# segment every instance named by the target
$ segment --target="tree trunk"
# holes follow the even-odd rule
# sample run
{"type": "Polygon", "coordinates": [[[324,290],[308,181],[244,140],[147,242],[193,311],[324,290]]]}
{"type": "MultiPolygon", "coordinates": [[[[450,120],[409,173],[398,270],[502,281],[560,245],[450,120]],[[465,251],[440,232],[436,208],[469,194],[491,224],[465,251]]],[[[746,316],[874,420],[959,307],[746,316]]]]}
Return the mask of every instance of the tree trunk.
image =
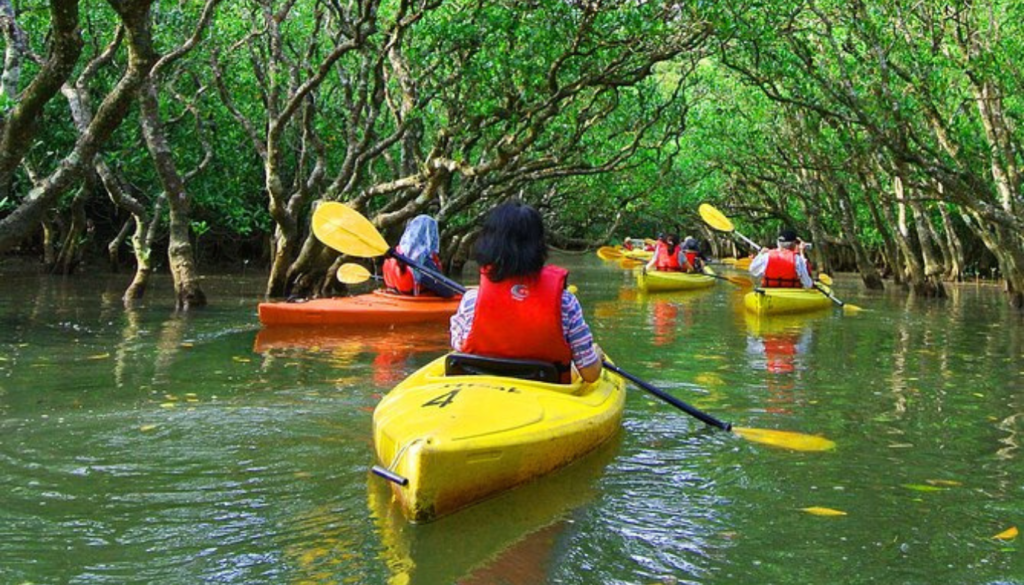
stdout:
{"type": "Polygon", "coordinates": [[[140,121],[147,146],[168,201],[169,209],[169,229],[168,260],[175,287],[177,309],[184,310],[207,305],[206,297],[201,288],[190,237],[191,200],[176,166],[160,115],[155,82],[151,78],[140,88],[139,95],[142,115],[140,121]]]}
{"type": "Polygon", "coordinates": [[[861,243],[856,230],[856,221],[853,214],[852,203],[847,189],[842,185],[838,185],[837,190],[839,209],[839,218],[844,240],[852,249],[856,265],[864,284],[870,290],[883,290],[884,286],[882,279],[875,267],[870,261],[864,248],[861,243]]]}
{"type": "Polygon", "coordinates": [[[946,293],[939,276],[943,272],[942,267],[938,265],[933,256],[929,244],[927,232],[921,224],[921,214],[916,211],[913,204],[908,204],[902,181],[898,176],[894,180],[896,195],[899,207],[899,217],[900,243],[904,248],[904,253],[910,273],[911,287],[915,295],[923,297],[931,297],[946,298],[946,293]],[[908,223],[907,214],[908,208],[915,225],[915,238],[912,240],[908,223]],[[923,266],[921,259],[923,255],[923,266]]]}
{"type": "Polygon", "coordinates": [[[964,270],[964,260],[963,246],[957,233],[946,204],[940,202],[938,206],[942,220],[945,237],[945,247],[948,251],[949,260],[946,264],[947,268],[945,278],[952,281],[959,282],[963,280],[964,270]]]}

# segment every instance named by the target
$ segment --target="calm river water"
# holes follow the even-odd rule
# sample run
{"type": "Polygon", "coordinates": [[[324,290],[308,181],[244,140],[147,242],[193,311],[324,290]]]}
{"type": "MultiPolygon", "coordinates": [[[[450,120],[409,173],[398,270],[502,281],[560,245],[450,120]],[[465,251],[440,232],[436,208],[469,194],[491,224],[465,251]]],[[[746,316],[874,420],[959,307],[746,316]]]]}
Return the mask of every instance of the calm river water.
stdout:
{"type": "Polygon", "coordinates": [[[621,434],[597,452],[563,471],[432,524],[409,526],[389,503],[385,485],[367,472],[372,462],[371,414],[376,402],[397,382],[444,351],[447,339],[443,324],[397,331],[324,331],[261,330],[255,311],[266,275],[208,277],[204,286],[213,306],[190,315],[175,316],[167,277],[157,278],[142,309],[125,313],[118,301],[129,275],[69,279],[0,273],[0,583],[343,583],[359,584],[1024,583],[1024,540],[994,536],[1024,524],[1024,467],[1019,434],[1024,428],[1024,318],[1008,308],[995,286],[960,285],[946,301],[915,301],[896,289],[868,295],[853,278],[837,279],[836,296],[870,310],[852,316],[833,309],[809,317],[757,321],[746,316],[735,288],[723,281],[705,292],[639,296],[629,273],[589,255],[564,257],[599,342],[621,367],[736,425],[825,435],[838,443],[834,452],[806,453],[775,449],[708,427],[638,390],[630,391],[621,434]],[[802,510],[826,507],[846,514],[822,517],[802,510]]]}

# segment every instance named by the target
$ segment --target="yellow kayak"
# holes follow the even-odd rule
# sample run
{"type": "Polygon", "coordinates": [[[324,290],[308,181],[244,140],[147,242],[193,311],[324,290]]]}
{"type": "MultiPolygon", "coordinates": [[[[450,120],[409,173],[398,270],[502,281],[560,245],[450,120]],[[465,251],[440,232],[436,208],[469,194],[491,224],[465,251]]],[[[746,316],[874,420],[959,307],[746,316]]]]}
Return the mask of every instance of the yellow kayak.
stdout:
{"type": "MultiPolygon", "coordinates": [[[[446,360],[456,367],[463,354],[452,354],[435,360],[414,373],[385,396],[373,413],[373,434],[378,465],[373,471],[391,481],[392,490],[406,517],[413,522],[428,522],[534,479],[570,463],[602,444],[619,429],[626,396],[623,378],[606,371],[596,383],[588,384],[578,380],[568,385],[492,375],[445,375],[446,360]]],[[[472,363],[461,371],[473,371],[472,363]]]]}
{"type": "Polygon", "coordinates": [[[653,251],[639,250],[629,250],[627,251],[623,251],[623,256],[633,260],[648,261],[653,257],[654,253],[653,251]]]}
{"type": "Polygon", "coordinates": [[[715,284],[716,279],[708,274],[696,273],[648,271],[637,272],[637,283],[640,290],[647,292],[676,291],[708,288],[715,284]]]}
{"type": "MultiPolygon", "coordinates": [[[[747,310],[756,314],[763,315],[788,314],[809,312],[829,308],[833,303],[827,296],[817,289],[785,288],[760,288],[746,294],[744,298],[744,303],[747,310]]],[[[826,290],[830,290],[825,284],[816,283],[826,290]]]]}

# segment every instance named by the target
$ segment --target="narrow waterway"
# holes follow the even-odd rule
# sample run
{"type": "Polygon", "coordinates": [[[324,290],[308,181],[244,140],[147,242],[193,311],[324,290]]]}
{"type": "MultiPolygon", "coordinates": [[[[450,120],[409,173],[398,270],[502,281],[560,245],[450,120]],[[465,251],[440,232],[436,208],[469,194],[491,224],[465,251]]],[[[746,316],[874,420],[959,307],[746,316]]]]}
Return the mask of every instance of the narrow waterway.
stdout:
{"type": "Polygon", "coordinates": [[[1024,524],[1024,468],[1018,433],[1024,428],[1024,322],[992,285],[958,284],[946,301],[915,300],[898,290],[868,294],[851,278],[837,278],[836,296],[869,310],[851,315],[835,308],[804,317],[754,319],[743,312],[741,293],[724,281],[703,292],[639,295],[631,273],[588,255],[555,258],[569,269],[599,343],[620,366],[723,420],[742,426],[821,434],[837,442],[834,452],[812,453],[774,449],[707,426],[638,390],[630,390],[622,431],[611,443],[559,473],[428,525],[408,525],[390,503],[386,485],[367,471],[373,462],[371,418],[374,405],[396,382],[445,351],[448,336],[444,324],[392,330],[311,331],[261,328],[255,313],[266,275],[208,277],[203,284],[213,306],[186,316],[175,315],[166,278],[154,282],[144,308],[126,313],[119,303],[128,276],[74,278],[0,273],[0,583],[291,583],[418,584],[885,583],[1024,583],[1022,540],[994,536],[1024,524]],[[816,515],[804,508],[828,508],[844,515],[816,515]]]}

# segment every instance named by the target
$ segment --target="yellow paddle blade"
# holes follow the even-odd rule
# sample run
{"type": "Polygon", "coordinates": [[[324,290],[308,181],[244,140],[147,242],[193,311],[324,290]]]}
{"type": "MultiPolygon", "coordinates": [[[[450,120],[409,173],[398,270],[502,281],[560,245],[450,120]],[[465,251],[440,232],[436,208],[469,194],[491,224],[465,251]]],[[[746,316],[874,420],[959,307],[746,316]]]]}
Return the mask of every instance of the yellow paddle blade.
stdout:
{"type": "Polygon", "coordinates": [[[353,263],[346,263],[341,265],[337,272],[337,279],[344,284],[358,284],[366,281],[371,278],[371,274],[366,268],[361,265],[353,263]]]}
{"type": "Polygon", "coordinates": [[[834,280],[827,274],[822,273],[818,275],[818,281],[828,286],[832,286],[834,280]]]}
{"type": "Polygon", "coordinates": [[[837,446],[835,442],[824,437],[788,431],[781,431],[777,430],[733,427],[732,431],[743,438],[751,441],[797,451],[825,451],[833,449],[837,446]]]}
{"type": "Polygon", "coordinates": [[[751,289],[754,287],[754,283],[751,279],[735,276],[724,276],[730,283],[742,288],[751,289]]]}
{"type": "Polygon", "coordinates": [[[717,209],[708,203],[704,203],[700,205],[698,210],[701,217],[710,227],[719,231],[728,232],[734,231],[734,227],[731,221],[717,209]]]}
{"type": "Polygon", "coordinates": [[[864,308],[854,305],[848,303],[844,303],[843,308],[844,313],[855,313],[866,310],[864,308]]]}
{"type": "Polygon", "coordinates": [[[597,249],[597,256],[603,260],[609,260],[618,259],[622,257],[622,252],[614,247],[607,246],[603,246],[597,249]]]}
{"type": "Polygon", "coordinates": [[[323,243],[333,249],[348,255],[360,257],[374,257],[384,255],[390,247],[370,221],[354,209],[337,202],[324,202],[317,207],[313,215],[312,228],[315,236],[323,243]]]}

